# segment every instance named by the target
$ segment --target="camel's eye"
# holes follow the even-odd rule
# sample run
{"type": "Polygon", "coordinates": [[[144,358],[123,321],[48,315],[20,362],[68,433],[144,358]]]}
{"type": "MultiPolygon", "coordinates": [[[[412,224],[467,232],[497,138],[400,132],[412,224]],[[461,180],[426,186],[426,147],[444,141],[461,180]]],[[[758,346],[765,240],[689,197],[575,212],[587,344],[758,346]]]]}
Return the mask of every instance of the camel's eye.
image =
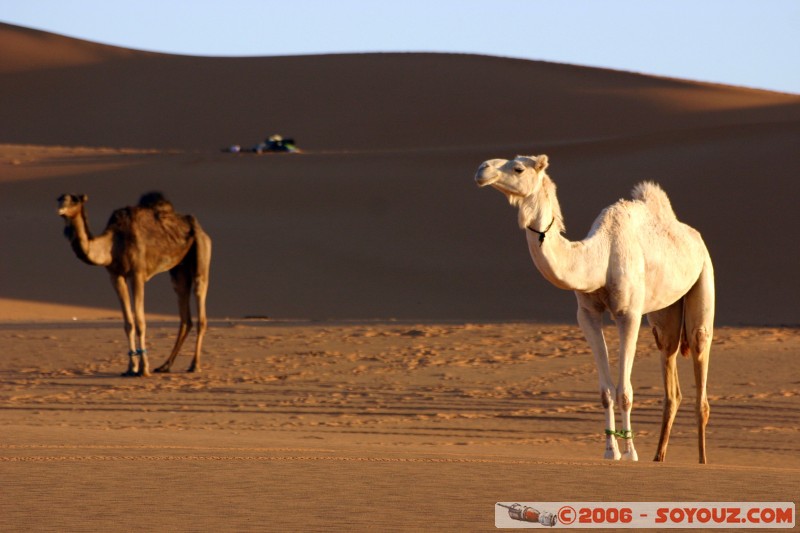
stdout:
{"type": "Polygon", "coordinates": [[[520,166],[515,166],[514,168],[514,172],[517,174],[521,174],[525,171],[524,167],[520,166]]]}

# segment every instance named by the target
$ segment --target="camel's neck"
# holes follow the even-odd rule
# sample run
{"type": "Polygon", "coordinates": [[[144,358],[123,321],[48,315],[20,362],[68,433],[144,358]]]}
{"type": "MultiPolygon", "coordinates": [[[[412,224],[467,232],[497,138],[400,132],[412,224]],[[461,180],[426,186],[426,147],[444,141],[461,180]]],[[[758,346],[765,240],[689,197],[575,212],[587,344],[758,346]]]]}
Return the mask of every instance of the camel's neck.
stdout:
{"type": "Polygon", "coordinates": [[[69,239],[76,256],[81,260],[91,265],[104,266],[108,266],[111,262],[112,258],[111,253],[112,237],[110,233],[106,233],[96,238],[92,236],[89,229],[85,211],[82,210],[79,215],[69,219],[65,232],[65,236],[69,239]]]}
{"type": "Polygon", "coordinates": [[[555,184],[545,175],[542,185],[536,194],[521,199],[518,203],[519,210],[518,219],[520,227],[525,229],[530,253],[536,267],[545,278],[558,288],[583,292],[593,292],[604,285],[605,274],[601,265],[605,264],[598,255],[602,251],[590,240],[571,242],[562,235],[565,230],[561,209],[556,194],[555,184]]]}
{"type": "Polygon", "coordinates": [[[511,199],[511,203],[519,207],[518,220],[520,228],[532,228],[538,231],[545,231],[548,227],[556,233],[561,233],[565,230],[560,206],[556,194],[556,186],[546,174],[542,178],[541,186],[536,193],[525,197],[516,197],[511,199]]]}

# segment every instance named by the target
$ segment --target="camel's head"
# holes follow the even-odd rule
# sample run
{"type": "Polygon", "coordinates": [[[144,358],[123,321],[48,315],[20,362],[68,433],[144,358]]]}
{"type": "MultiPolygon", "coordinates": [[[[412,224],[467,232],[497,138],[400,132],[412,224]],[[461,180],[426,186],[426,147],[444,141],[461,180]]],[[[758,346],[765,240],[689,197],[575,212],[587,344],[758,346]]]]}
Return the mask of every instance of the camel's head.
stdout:
{"type": "Polygon", "coordinates": [[[74,218],[80,214],[83,208],[84,203],[89,199],[85,194],[76,195],[74,194],[62,194],[58,199],[58,215],[66,219],[70,219],[74,218]]]}
{"type": "Polygon", "coordinates": [[[541,185],[548,163],[548,158],[545,154],[537,156],[517,156],[514,160],[496,159],[488,160],[481,164],[475,176],[475,180],[478,186],[482,187],[490,185],[505,194],[512,204],[516,204],[524,198],[535,194],[541,185]]]}

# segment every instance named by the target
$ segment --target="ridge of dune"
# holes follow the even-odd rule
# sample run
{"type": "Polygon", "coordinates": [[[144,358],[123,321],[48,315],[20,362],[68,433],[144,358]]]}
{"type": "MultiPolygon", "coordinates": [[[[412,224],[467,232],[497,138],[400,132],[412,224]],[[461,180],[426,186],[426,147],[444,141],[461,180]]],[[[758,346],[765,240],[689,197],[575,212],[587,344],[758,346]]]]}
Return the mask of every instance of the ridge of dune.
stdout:
{"type": "Polygon", "coordinates": [[[0,74],[55,68],[65,68],[95,64],[100,62],[133,57],[146,52],[136,52],[123,48],[100,44],[39,30],[17,26],[0,22],[0,50],[4,51],[0,56],[0,74]]]}
{"type": "Polygon", "coordinates": [[[110,318],[118,319],[119,312],[115,310],[94,308],[70,305],[19,300],[0,297],[0,321],[62,320],[94,320],[110,318]]]}
{"type": "Polygon", "coordinates": [[[0,34],[0,81],[5,89],[0,112],[6,118],[0,142],[212,150],[235,143],[254,143],[277,131],[297,138],[302,147],[317,150],[375,150],[529,143],[533,145],[555,140],[597,139],[743,122],[774,122],[800,116],[800,97],[784,94],[571,65],[468,54],[384,53],[265,57],[192,57],[126,50],[2,24],[0,34]]]}
{"type": "MultiPolygon", "coordinates": [[[[120,311],[116,309],[73,305],[12,299],[0,297],[0,321],[5,322],[58,321],[93,321],[110,319],[117,323],[120,318],[120,311]]],[[[177,318],[171,315],[148,313],[148,318],[161,320],[177,318]]]]}

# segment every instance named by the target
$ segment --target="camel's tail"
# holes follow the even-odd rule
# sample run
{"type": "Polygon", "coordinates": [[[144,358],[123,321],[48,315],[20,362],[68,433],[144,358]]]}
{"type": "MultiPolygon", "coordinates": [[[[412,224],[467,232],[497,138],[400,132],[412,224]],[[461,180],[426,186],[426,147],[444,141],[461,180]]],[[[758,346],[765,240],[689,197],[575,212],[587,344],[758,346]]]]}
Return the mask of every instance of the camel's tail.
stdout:
{"type": "Polygon", "coordinates": [[[195,241],[194,248],[197,258],[197,273],[207,281],[211,257],[212,245],[211,239],[201,226],[197,218],[192,215],[186,215],[186,218],[190,225],[191,229],[191,234],[195,241]]]}
{"type": "Polygon", "coordinates": [[[200,233],[205,233],[199,222],[195,216],[190,214],[184,216],[186,220],[189,224],[191,229],[190,235],[193,237],[200,233]]]}
{"type": "Polygon", "coordinates": [[[644,202],[655,215],[664,218],[676,218],[669,199],[667,195],[659,185],[653,182],[645,181],[636,185],[632,191],[632,198],[644,202]]]}

